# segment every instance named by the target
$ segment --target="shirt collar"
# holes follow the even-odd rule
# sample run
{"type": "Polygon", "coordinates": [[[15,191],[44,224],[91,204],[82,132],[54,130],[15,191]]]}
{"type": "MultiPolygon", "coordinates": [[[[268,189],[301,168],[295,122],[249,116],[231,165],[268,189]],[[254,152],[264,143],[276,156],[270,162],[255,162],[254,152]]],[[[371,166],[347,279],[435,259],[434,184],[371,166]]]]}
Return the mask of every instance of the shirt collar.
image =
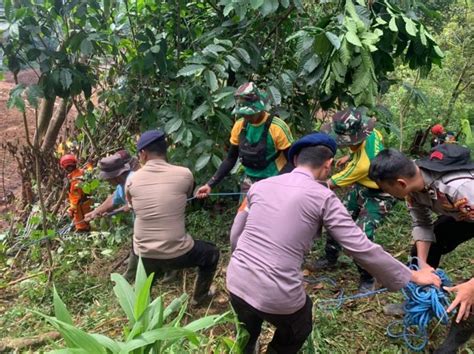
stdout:
{"type": "Polygon", "coordinates": [[[297,173],[302,174],[308,177],[309,177],[314,180],[314,177],[310,171],[304,168],[300,168],[296,167],[296,169],[295,167],[291,173],[297,173]]]}

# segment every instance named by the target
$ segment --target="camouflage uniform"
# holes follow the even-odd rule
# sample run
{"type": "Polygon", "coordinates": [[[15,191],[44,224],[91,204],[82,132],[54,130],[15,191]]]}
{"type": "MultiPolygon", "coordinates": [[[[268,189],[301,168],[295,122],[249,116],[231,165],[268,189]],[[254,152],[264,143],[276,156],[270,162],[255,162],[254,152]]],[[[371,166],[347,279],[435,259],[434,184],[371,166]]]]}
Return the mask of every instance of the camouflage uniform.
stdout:
{"type": "MultiPolygon", "coordinates": [[[[351,159],[347,166],[340,172],[331,177],[332,184],[338,187],[351,187],[343,201],[356,224],[361,228],[370,240],[374,241],[375,231],[392,208],[397,200],[380,190],[377,184],[368,177],[370,162],[384,147],[382,134],[374,129],[375,120],[363,116],[359,111],[347,110],[335,114],[331,124],[323,125],[322,130],[334,136],[339,146],[351,146],[351,159]]],[[[337,260],[340,249],[340,245],[328,235],[325,251],[326,259],[333,265],[337,260]]],[[[358,266],[362,281],[372,281],[372,276],[358,266]]]]}

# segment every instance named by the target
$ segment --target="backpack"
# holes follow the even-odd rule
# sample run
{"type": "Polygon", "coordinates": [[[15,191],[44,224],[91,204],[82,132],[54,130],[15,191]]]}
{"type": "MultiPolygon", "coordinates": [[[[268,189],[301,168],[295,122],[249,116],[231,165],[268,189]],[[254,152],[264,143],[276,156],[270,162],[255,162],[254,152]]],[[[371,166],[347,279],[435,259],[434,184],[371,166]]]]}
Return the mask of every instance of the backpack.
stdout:
{"type": "Polygon", "coordinates": [[[248,168],[258,170],[262,170],[266,168],[270,163],[276,159],[279,154],[277,153],[269,159],[267,159],[267,139],[269,131],[273,118],[271,115],[266,121],[262,134],[259,140],[255,143],[250,143],[247,138],[246,134],[249,123],[248,121],[245,121],[244,125],[239,135],[239,156],[243,165],[248,168]]]}

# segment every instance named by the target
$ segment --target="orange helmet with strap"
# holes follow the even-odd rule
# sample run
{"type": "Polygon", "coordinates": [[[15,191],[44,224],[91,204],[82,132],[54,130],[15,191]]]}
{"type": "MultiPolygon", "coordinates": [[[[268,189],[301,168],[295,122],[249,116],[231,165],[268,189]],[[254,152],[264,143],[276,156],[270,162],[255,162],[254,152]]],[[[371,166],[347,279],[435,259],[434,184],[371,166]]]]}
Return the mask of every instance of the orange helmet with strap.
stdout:
{"type": "Polygon", "coordinates": [[[74,166],[77,165],[77,159],[74,155],[70,154],[65,154],[67,155],[62,156],[60,160],[60,166],[65,169],[70,166],[74,166]]]}

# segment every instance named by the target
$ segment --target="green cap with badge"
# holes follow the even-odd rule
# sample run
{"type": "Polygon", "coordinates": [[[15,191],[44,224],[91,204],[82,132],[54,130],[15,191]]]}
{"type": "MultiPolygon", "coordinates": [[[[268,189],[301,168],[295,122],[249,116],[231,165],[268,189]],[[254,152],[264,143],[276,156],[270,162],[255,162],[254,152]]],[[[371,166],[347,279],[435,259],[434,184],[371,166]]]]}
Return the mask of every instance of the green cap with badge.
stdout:
{"type": "Polygon", "coordinates": [[[239,87],[236,91],[234,95],[236,101],[236,105],[232,113],[240,116],[245,115],[251,115],[265,111],[265,103],[266,95],[258,89],[258,87],[252,82],[247,82],[239,87]]]}

